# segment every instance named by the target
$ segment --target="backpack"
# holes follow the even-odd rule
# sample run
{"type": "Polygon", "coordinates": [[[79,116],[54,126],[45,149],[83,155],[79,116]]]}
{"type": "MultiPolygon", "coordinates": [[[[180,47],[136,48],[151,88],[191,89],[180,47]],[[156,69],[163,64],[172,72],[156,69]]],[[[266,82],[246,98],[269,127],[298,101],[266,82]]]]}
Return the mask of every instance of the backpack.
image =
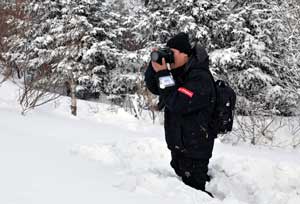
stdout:
{"type": "Polygon", "coordinates": [[[217,134],[225,134],[232,130],[234,116],[234,112],[236,100],[236,94],[232,88],[231,88],[227,82],[220,80],[214,81],[214,82],[216,93],[216,101],[214,109],[211,120],[212,122],[213,127],[215,130],[217,134]]]}

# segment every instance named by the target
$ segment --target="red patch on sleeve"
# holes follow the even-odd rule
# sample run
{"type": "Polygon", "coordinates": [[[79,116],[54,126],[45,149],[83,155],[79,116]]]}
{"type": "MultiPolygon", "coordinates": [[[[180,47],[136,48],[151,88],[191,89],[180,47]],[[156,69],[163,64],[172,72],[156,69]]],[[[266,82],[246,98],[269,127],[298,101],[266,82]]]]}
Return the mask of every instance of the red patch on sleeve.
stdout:
{"type": "Polygon", "coordinates": [[[183,87],[179,87],[181,88],[178,88],[178,91],[190,97],[191,99],[193,97],[194,93],[191,91],[183,87]]]}

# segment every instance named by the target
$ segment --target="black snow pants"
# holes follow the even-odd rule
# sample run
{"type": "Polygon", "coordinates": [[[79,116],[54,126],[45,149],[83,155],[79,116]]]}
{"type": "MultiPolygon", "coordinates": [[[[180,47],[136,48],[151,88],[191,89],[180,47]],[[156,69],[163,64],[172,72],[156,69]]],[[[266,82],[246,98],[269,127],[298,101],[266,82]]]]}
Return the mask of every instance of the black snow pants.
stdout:
{"type": "Polygon", "coordinates": [[[171,153],[172,159],[170,163],[172,167],[175,171],[178,176],[182,178],[182,180],[185,184],[190,186],[196,189],[204,191],[208,193],[205,189],[205,185],[206,181],[210,181],[210,178],[207,173],[208,169],[209,159],[198,159],[185,157],[181,152],[177,152],[173,151],[171,153]]]}

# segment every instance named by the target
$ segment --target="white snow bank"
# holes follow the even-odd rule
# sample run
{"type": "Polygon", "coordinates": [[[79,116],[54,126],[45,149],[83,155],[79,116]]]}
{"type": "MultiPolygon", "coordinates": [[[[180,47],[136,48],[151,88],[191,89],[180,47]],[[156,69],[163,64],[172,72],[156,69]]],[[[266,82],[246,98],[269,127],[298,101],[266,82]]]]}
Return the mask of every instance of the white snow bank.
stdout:
{"type": "Polygon", "coordinates": [[[170,154],[164,141],[163,127],[154,125],[150,122],[137,120],[132,116],[115,107],[101,104],[79,101],[78,117],[70,117],[69,108],[70,102],[68,98],[62,98],[54,103],[48,104],[30,112],[25,116],[21,116],[15,98],[18,94],[15,86],[9,82],[0,86],[0,159],[1,163],[0,180],[0,203],[28,204],[65,203],[79,204],[86,203],[146,203],[173,203],[188,204],[193,203],[222,204],[295,204],[300,203],[300,151],[248,146],[233,146],[222,144],[217,141],[210,164],[209,172],[212,176],[211,182],[207,184],[207,189],[217,197],[213,200],[206,194],[184,185],[169,166],[170,154]]]}

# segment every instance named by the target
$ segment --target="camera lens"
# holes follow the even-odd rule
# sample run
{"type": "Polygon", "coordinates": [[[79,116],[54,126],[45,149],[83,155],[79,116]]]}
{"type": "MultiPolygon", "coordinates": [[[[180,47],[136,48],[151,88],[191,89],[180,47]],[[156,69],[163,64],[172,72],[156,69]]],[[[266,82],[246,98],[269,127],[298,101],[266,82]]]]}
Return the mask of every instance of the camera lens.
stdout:
{"type": "Polygon", "coordinates": [[[151,61],[157,62],[159,58],[159,53],[155,51],[151,53],[151,61]]]}

